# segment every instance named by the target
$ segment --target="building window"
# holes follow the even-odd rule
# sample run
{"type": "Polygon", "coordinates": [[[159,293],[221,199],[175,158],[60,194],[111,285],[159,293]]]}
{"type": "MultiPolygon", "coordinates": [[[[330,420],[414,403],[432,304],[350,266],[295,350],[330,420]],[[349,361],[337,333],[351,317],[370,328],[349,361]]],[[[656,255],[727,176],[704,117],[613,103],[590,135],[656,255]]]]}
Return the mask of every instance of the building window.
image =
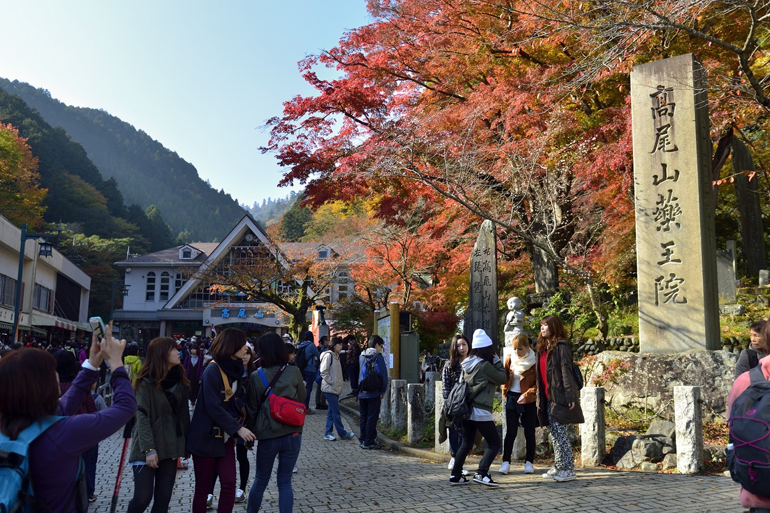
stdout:
{"type": "Polygon", "coordinates": [[[174,294],[180,290],[182,288],[183,284],[183,278],[181,273],[176,273],[175,276],[175,281],[174,294]]]}
{"type": "Polygon", "coordinates": [[[52,311],[53,295],[53,291],[50,289],[35,283],[34,291],[33,308],[49,313],[52,311]]]}
{"type": "Polygon", "coordinates": [[[170,279],[170,274],[167,272],[162,272],[160,280],[160,286],[159,299],[162,301],[167,301],[169,297],[170,279]]]}
{"type": "Polygon", "coordinates": [[[319,250],[318,255],[319,259],[324,259],[328,258],[328,250],[326,249],[321,249],[323,250],[319,250]]]}
{"type": "Polygon", "coordinates": [[[1,303],[7,306],[14,306],[14,302],[16,289],[16,284],[17,280],[4,275],[0,275],[0,303],[1,303]]]}
{"type": "Polygon", "coordinates": [[[192,259],[192,250],[188,248],[186,248],[182,250],[182,259],[192,259]]]}
{"type": "Polygon", "coordinates": [[[146,280],[146,301],[155,301],[155,296],[156,276],[154,272],[148,272],[146,280]]]}

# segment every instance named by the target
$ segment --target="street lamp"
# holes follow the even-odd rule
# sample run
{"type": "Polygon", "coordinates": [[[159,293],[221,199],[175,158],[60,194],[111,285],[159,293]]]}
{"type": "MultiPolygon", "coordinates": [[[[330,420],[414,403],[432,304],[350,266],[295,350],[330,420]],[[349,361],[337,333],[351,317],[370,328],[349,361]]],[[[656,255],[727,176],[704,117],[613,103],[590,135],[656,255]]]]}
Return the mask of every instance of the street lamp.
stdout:
{"type": "Polygon", "coordinates": [[[110,310],[110,320],[112,320],[114,314],[115,292],[119,291],[123,297],[128,296],[128,289],[131,285],[125,285],[118,284],[113,281],[112,284],[111,305],[110,310]]]}
{"type": "Polygon", "coordinates": [[[19,264],[18,270],[14,308],[14,324],[13,328],[14,342],[18,342],[18,331],[20,319],[21,295],[21,288],[23,277],[23,270],[25,246],[27,239],[41,239],[38,256],[48,257],[53,255],[53,244],[49,241],[54,239],[58,243],[61,232],[61,223],[58,234],[45,234],[27,233],[27,224],[23,223],[21,228],[19,264]]]}

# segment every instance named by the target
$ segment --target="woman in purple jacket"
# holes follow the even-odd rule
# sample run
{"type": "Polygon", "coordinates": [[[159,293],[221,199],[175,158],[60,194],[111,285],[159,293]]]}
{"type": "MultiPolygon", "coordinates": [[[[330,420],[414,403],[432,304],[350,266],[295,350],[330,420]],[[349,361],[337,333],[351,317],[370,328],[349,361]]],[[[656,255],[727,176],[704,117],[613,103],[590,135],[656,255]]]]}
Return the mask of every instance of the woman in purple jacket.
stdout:
{"type": "Polygon", "coordinates": [[[37,438],[29,447],[30,477],[37,497],[55,510],[70,513],[75,513],[74,501],[68,502],[75,485],[80,455],[123,427],[136,412],[136,400],[121,359],[125,341],[111,339],[111,327],[100,345],[94,336],[89,358],[67,392],[59,399],[59,387],[54,356],[40,349],[24,348],[0,358],[0,432],[15,440],[21,431],[45,417],[55,415],[69,415],[77,411],[98,378],[98,367],[105,359],[112,370],[113,406],[96,413],[68,417],[58,421],[37,438]]]}

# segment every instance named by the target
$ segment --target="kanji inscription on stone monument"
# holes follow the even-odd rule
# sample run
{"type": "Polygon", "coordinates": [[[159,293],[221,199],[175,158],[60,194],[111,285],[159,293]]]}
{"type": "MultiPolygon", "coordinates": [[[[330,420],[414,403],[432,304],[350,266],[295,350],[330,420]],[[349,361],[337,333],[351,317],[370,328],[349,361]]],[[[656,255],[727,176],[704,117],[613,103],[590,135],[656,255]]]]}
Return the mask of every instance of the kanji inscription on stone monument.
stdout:
{"type": "Polygon", "coordinates": [[[710,201],[711,190],[710,163],[711,141],[709,136],[705,70],[694,57],[689,54],[635,67],[631,75],[632,113],[633,128],[640,339],[640,351],[653,353],[676,352],[691,349],[719,349],[719,335],[713,207],[710,201]]]}
{"type": "Polygon", "coordinates": [[[469,304],[464,320],[464,334],[471,340],[473,332],[479,328],[483,328],[493,341],[498,342],[497,319],[498,312],[497,295],[496,235],[494,224],[488,220],[483,222],[475,245],[471,253],[470,264],[469,304]]]}

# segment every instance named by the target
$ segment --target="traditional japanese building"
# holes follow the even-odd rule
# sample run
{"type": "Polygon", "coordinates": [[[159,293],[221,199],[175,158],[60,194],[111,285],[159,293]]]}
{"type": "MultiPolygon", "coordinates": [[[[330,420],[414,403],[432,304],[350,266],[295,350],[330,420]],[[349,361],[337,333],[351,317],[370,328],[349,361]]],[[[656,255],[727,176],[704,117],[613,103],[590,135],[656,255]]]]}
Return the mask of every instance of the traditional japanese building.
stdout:
{"type": "MultiPolygon", "coordinates": [[[[190,243],[116,262],[124,274],[124,306],[114,312],[113,319],[119,326],[121,337],[145,343],[158,336],[212,336],[214,331],[233,326],[244,330],[251,336],[257,336],[267,331],[287,332],[288,317],[271,304],[247,301],[245,295],[233,291],[220,293],[212,291],[206,277],[206,270],[217,268],[225,271],[229,267],[249,265],[259,258],[273,258],[289,266],[285,251],[307,253],[316,252],[316,258],[333,258],[337,252],[330,246],[318,243],[286,244],[275,244],[251,216],[245,215],[220,243],[190,243]]],[[[336,301],[349,294],[348,270],[340,270],[325,299],[336,301]]]]}

